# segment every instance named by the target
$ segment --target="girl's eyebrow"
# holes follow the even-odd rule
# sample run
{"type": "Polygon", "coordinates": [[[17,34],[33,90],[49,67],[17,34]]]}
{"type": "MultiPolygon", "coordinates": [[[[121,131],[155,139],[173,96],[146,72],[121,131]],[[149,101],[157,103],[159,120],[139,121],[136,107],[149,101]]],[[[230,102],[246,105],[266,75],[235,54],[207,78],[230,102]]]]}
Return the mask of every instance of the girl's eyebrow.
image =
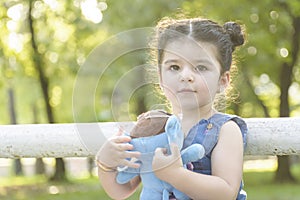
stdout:
{"type": "MultiPolygon", "coordinates": [[[[210,64],[214,63],[210,61],[212,60],[205,58],[200,58],[202,59],[197,59],[191,62],[194,63],[204,63],[210,64]]],[[[176,63],[181,62],[177,59],[169,59],[163,62],[165,64],[173,63],[176,63]]]]}
{"type": "Polygon", "coordinates": [[[163,62],[164,64],[173,63],[180,62],[176,59],[169,59],[163,62]]]}
{"type": "Polygon", "coordinates": [[[214,63],[210,61],[212,60],[205,58],[201,59],[198,59],[193,62],[198,63],[207,63],[211,64],[214,63]]]}

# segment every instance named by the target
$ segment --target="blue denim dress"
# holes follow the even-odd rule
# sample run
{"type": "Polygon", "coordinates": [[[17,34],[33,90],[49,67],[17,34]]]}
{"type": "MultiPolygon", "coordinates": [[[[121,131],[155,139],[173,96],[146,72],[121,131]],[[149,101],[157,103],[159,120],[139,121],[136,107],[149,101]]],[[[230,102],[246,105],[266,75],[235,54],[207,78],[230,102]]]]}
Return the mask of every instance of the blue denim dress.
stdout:
{"type": "MultiPolygon", "coordinates": [[[[208,119],[202,119],[195,125],[192,128],[185,139],[183,147],[184,148],[191,145],[191,144],[198,143],[202,144],[204,146],[206,154],[203,158],[196,162],[193,162],[193,171],[204,174],[211,175],[211,156],[212,152],[218,141],[219,134],[221,126],[230,120],[235,121],[240,128],[243,138],[244,149],[246,146],[246,137],[248,129],[246,123],[240,118],[238,116],[221,113],[217,113],[208,119]]],[[[244,200],[247,198],[247,194],[243,189],[243,182],[241,182],[239,193],[236,200],[244,200]]]]}

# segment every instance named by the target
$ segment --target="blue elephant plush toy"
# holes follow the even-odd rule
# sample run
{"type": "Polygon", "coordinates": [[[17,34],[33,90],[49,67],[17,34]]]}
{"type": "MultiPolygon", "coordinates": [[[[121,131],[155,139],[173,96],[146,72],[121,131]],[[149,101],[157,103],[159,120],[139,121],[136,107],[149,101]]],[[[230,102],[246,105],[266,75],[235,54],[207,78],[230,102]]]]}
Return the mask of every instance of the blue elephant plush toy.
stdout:
{"type": "MultiPolygon", "coordinates": [[[[141,152],[141,156],[135,162],[140,163],[140,168],[120,167],[116,179],[119,184],[124,184],[128,182],[133,178],[140,175],[143,186],[140,196],[140,200],[147,200],[151,199],[160,200],[168,200],[171,193],[179,200],[191,199],[188,196],[176,189],[168,183],[161,180],[156,177],[152,169],[152,161],[156,148],[166,148],[168,153],[170,150],[169,143],[176,143],[181,150],[182,148],[184,139],[184,135],[181,129],[180,121],[178,119],[175,115],[169,115],[164,112],[158,111],[150,111],[143,115],[144,116],[142,120],[138,119],[136,127],[143,127],[139,130],[145,129],[142,133],[138,131],[138,137],[132,139],[130,142],[134,147],[133,151],[137,151],[141,152]],[[145,120],[148,121],[153,118],[152,123],[148,123],[144,126],[141,126],[145,120]],[[157,130],[161,129],[156,124],[163,123],[163,132],[157,130]],[[150,135],[149,133],[158,132],[150,135]],[[146,131],[145,126],[148,130],[148,132],[146,131]],[[152,131],[151,129],[157,129],[152,131]]],[[[200,159],[204,156],[205,151],[202,145],[198,144],[194,144],[181,151],[181,156],[183,164],[186,168],[187,163],[196,161],[200,159]]]]}

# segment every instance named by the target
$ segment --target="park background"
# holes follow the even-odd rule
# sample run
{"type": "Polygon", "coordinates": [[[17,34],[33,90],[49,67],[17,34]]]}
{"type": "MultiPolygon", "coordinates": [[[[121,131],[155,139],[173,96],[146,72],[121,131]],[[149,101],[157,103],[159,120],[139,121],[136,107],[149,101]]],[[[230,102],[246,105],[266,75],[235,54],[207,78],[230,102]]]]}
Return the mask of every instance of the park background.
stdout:
{"type": "MultiPolygon", "coordinates": [[[[94,49],[117,34],[138,28],[153,27],[161,17],[184,15],[188,17],[200,17],[211,18],[221,23],[233,20],[244,24],[247,35],[247,43],[237,51],[236,59],[237,72],[233,82],[235,89],[231,91],[235,99],[227,102],[226,112],[236,114],[245,118],[258,117],[300,117],[300,111],[300,2],[296,0],[230,0],[224,1],[196,0],[182,1],[184,0],[163,1],[129,0],[125,1],[109,0],[105,1],[95,0],[1,0],[0,17],[0,124],[74,123],[74,116],[72,104],[74,87],[79,70],[94,49]]],[[[102,190],[96,176],[93,158],[45,158],[41,159],[26,158],[17,160],[0,159],[0,199],[109,199],[102,190]]],[[[134,120],[138,114],[162,103],[160,98],[153,94],[153,89],[151,85],[140,88],[133,93],[128,102],[121,101],[134,86],[138,78],[144,79],[145,73],[140,71],[118,93],[119,102],[112,104],[112,92],[117,81],[133,67],[146,63],[149,58],[144,52],[137,51],[132,54],[121,56],[115,60],[101,78],[102,86],[95,91],[95,110],[96,118],[82,108],[76,122],[102,122],[126,119],[134,120]]],[[[299,189],[300,167],[298,156],[276,156],[252,157],[247,156],[245,160],[244,175],[245,187],[250,200],[265,199],[299,199],[300,195],[299,189]]],[[[86,97],[82,95],[80,102],[85,102],[86,97]]],[[[138,199],[138,194],[131,198],[138,199]]],[[[86,87],[90,87],[86,81],[86,87]]]]}

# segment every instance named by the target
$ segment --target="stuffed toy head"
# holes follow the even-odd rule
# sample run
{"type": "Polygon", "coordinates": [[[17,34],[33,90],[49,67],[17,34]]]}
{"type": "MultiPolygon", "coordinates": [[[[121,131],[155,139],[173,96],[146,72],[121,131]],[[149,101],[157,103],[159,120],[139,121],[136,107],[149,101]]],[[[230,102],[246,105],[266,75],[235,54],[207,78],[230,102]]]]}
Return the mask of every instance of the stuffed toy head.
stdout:
{"type": "Polygon", "coordinates": [[[134,127],[130,133],[130,137],[133,138],[149,137],[154,136],[161,134],[165,134],[167,138],[168,143],[166,144],[175,143],[178,145],[179,149],[181,149],[183,145],[184,135],[181,130],[181,127],[179,119],[174,115],[172,115],[162,110],[151,110],[138,116],[136,125],[134,127]],[[173,118],[171,119],[168,118],[173,118]]]}
{"type": "Polygon", "coordinates": [[[131,131],[129,135],[133,138],[146,137],[160,134],[161,133],[165,132],[165,125],[170,115],[166,112],[162,110],[151,110],[138,116],[137,121],[137,123],[131,131]]]}

